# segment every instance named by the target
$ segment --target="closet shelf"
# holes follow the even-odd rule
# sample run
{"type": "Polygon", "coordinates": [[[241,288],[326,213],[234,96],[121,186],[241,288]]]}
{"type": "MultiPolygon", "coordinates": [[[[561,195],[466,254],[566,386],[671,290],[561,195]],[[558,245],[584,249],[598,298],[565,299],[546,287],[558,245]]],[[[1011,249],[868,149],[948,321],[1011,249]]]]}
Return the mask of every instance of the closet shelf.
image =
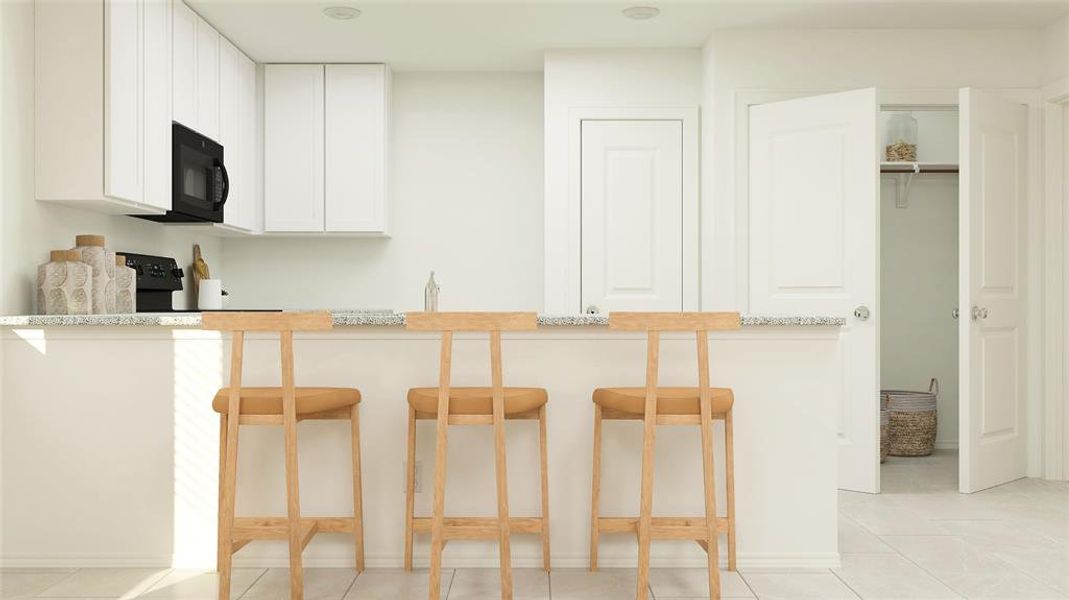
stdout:
{"type": "Polygon", "coordinates": [[[880,165],[880,173],[887,173],[959,173],[959,166],[956,164],[945,163],[883,162],[880,165]]]}
{"type": "Polygon", "coordinates": [[[939,173],[956,174],[960,172],[958,164],[942,163],[896,162],[880,162],[880,170],[881,174],[891,174],[896,175],[896,194],[895,203],[897,208],[909,208],[909,192],[914,176],[918,174],[935,174],[939,173]]]}

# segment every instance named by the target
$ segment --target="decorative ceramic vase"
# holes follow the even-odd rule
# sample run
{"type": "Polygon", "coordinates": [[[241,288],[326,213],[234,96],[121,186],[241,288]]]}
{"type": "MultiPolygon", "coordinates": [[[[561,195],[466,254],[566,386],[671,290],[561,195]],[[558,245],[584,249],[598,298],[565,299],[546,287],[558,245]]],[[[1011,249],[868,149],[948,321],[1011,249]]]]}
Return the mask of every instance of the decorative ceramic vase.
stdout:
{"type": "Polygon", "coordinates": [[[425,287],[425,301],[424,312],[438,312],[438,301],[440,289],[434,277],[434,272],[431,271],[429,279],[425,287]]]}
{"type": "Polygon", "coordinates": [[[123,314],[131,314],[136,312],[136,270],[127,266],[125,256],[121,255],[115,255],[115,312],[123,314]]]}
{"type": "Polygon", "coordinates": [[[77,235],[76,240],[76,246],[73,250],[79,253],[81,262],[90,266],[93,271],[92,294],[92,314],[110,314],[115,312],[115,288],[114,284],[115,266],[115,253],[106,251],[104,235],[77,235]]]}
{"type": "Polygon", "coordinates": [[[90,266],[81,262],[81,256],[78,252],[69,250],[55,250],[50,253],[50,262],[39,266],[37,276],[37,313],[48,315],[91,315],[93,270],[90,266]]]}

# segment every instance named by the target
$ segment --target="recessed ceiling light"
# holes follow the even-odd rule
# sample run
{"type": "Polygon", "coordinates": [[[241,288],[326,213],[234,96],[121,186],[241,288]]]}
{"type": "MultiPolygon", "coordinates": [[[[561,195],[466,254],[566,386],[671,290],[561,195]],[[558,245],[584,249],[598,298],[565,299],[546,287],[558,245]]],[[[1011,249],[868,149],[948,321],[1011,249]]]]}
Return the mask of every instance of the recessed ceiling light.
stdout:
{"type": "Polygon", "coordinates": [[[623,10],[622,13],[625,17],[635,20],[649,20],[659,15],[660,11],[658,8],[649,6],[633,6],[623,10]]]}
{"type": "Polygon", "coordinates": [[[361,11],[355,8],[347,6],[331,6],[323,9],[323,14],[330,18],[338,20],[350,20],[358,17],[361,15],[361,11]]]}

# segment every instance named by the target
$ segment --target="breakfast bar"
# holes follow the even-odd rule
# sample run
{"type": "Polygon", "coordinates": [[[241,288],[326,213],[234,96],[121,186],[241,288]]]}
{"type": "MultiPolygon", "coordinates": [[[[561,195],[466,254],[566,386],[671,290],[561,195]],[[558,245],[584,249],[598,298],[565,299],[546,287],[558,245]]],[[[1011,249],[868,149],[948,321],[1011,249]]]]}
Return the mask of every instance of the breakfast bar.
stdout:
{"type": "MultiPolygon", "coordinates": [[[[5,459],[5,553],[17,562],[154,564],[211,568],[215,563],[218,420],[210,401],[227,380],[228,336],[200,329],[200,313],[2,317],[4,413],[0,419],[5,455],[18,448],[19,459],[5,459]]],[[[739,569],[825,568],[837,565],[836,458],[843,363],[839,317],[743,315],[741,330],[710,334],[711,384],[735,390],[735,465],[739,569]]],[[[438,336],[404,330],[404,314],[387,311],[333,311],[334,330],[296,335],[296,384],[357,387],[361,390],[364,513],[367,567],[400,567],[403,559],[406,388],[437,383],[438,336]]],[[[588,558],[593,408],[591,390],[608,385],[643,385],[645,335],[607,329],[605,315],[539,315],[537,330],[503,334],[504,385],[546,387],[553,567],[586,567],[588,558]]],[[[343,515],[352,508],[347,425],[307,421],[298,427],[316,431],[299,439],[303,515],[343,515]]],[[[282,436],[276,428],[253,428],[242,431],[236,511],[246,515],[285,515],[282,436]]],[[[657,440],[654,514],[703,515],[699,432],[675,427],[657,440]]],[[[456,428],[451,435],[446,508],[453,515],[494,514],[492,436],[482,428],[456,428]]],[[[642,422],[609,421],[602,432],[601,516],[637,514],[642,422]]],[[[537,428],[508,422],[509,492],[512,516],[537,515],[539,506],[537,428]]],[[[490,377],[486,334],[460,334],[453,341],[453,385],[489,385],[490,377]]],[[[694,336],[666,333],[661,339],[661,385],[695,385],[694,336]]],[[[246,339],[245,385],[279,385],[277,338],[250,334],[246,339]]],[[[416,466],[416,515],[430,514],[435,426],[420,422],[416,466]]],[[[305,550],[306,567],[352,565],[351,538],[322,534],[305,550]]],[[[497,567],[495,540],[451,543],[444,553],[445,566],[497,567]]],[[[655,566],[704,566],[705,556],[694,543],[655,543],[650,562],[655,566]]],[[[634,567],[636,547],[634,536],[602,534],[600,566],[634,567]]],[[[235,554],[235,566],[286,566],[285,542],[254,544],[235,554]]],[[[542,565],[538,536],[515,535],[512,554],[515,567],[542,565]]],[[[428,564],[427,536],[416,536],[415,566],[428,564]]]]}

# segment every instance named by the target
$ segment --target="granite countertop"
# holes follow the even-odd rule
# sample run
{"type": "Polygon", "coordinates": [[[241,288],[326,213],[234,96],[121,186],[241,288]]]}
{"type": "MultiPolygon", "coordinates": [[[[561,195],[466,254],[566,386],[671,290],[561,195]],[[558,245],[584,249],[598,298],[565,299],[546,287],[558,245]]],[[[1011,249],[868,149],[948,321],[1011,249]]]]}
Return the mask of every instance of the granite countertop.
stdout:
{"type": "MultiPolygon", "coordinates": [[[[103,315],[28,315],[0,316],[0,327],[16,328],[21,327],[160,327],[189,328],[200,327],[201,313],[188,313],[146,313],[103,315]]],[[[390,311],[348,310],[332,310],[334,325],[338,327],[357,327],[366,326],[399,327],[405,324],[404,314],[390,311]]],[[[845,325],[846,320],[840,317],[818,316],[802,316],[742,315],[742,327],[775,326],[814,326],[837,327],[845,325]]],[[[603,314],[595,315],[547,315],[539,314],[538,319],[539,327],[607,327],[608,316],[603,314]]]]}

